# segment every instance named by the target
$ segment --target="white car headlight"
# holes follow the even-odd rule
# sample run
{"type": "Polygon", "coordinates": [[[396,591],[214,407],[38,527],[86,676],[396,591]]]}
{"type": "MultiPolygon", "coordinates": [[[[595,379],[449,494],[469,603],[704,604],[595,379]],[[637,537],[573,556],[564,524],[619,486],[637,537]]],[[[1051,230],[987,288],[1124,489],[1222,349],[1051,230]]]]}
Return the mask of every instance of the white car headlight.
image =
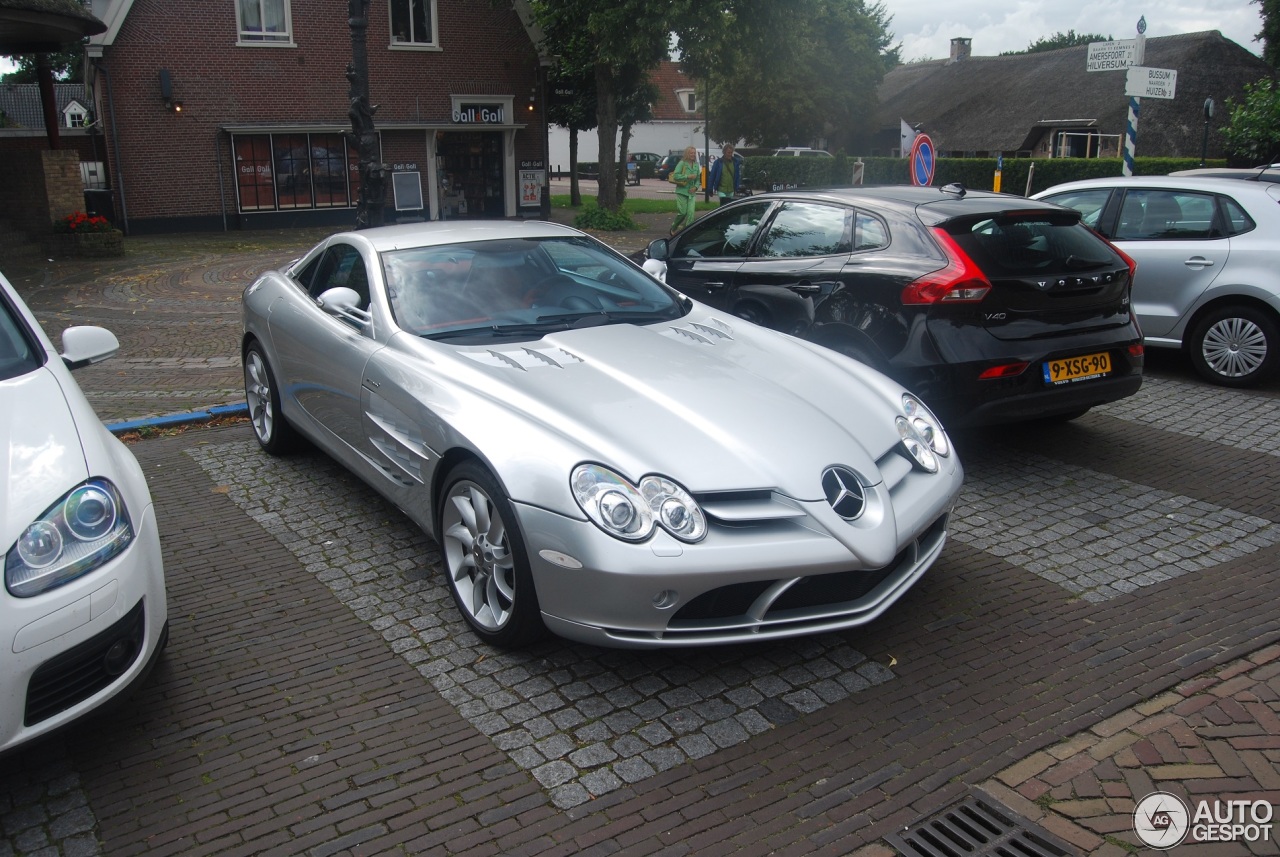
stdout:
{"type": "Polygon", "coordinates": [[[618,474],[600,465],[584,464],[574,469],[571,478],[571,487],[576,500],[590,519],[610,535],[630,541],[642,541],[651,535],[655,526],[660,526],[681,541],[694,542],[703,539],[707,530],[706,520],[699,506],[684,489],[669,479],[652,475],[644,477],[637,488],[618,474]]]}
{"type": "Polygon", "coordinates": [[[903,415],[896,418],[896,426],[904,448],[917,465],[929,472],[937,472],[939,468],[939,458],[947,458],[951,451],[948,438],[940,422],[919,400],[909,394],[902,397],[903,415]]]}
{"type": "Polygon", "coordinates": [[[39,518],[24,529],[5,557],[5,586],[14,597],[31,597],[66,583],[102,565],[123,551],[133,541],[134,533],[124,502],[115,486],[106,479],[93,479],[78,486],[65,495],[39,518]]]}

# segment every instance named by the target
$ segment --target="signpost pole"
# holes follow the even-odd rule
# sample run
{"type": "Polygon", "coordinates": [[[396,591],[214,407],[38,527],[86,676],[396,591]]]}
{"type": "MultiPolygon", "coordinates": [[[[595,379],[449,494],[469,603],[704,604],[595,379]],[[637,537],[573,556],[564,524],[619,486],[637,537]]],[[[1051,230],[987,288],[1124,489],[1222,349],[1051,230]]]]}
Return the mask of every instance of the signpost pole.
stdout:
{"type": "MultiPolygon", "coordinates": [[[[1134,161],[1136,146],[1137,131],[1141,99],[1136,96],[1129,96],[1129,105],[1123,156],[1122,174],[1126,177],[1132,177],[1134,170],[1134,161]]],[[[1146,27],[1145,16],[1141,16],[1137,26],[1137,36],[1135,42],[1135,64],[1140,67],[1144,63],[1145,35],[1146,27]]]]}

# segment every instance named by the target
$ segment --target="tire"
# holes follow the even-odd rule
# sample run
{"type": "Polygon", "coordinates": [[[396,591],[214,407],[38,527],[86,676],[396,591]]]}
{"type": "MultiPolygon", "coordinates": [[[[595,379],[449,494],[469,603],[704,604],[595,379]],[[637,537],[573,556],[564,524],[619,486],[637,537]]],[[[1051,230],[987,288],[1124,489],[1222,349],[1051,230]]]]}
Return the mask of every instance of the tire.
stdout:
{"type": "Polygon", "coordinates": [[[1280,358],[1280,337],[1275,320],[1264,312],[1245,306],[1228,306],[1213,310],[1195,326],[1187,345],[1190,358],[1197,372],[1209,382],[1224,386],[1238,388],[1254,386],[1272,375],[1280,358]]]}
{"type": "Polygon", "coordinates": [[[255,437],[262,448],[271,455],[283,455],[295,449],[298,444],[298,436],[295,429],[287,422],[281,409],[278,386],[270,367],[259,343],[254,342],[246,350],[244,360],[245,394],[251,423],[255,437]]]}
{"type": "Polygon", "coordinates": [[[437,509],[437,531],[451,594],[460,613],[480,639],[498,648],[516,648],[546,636],[525,547],[508,497],[495,478],[475,461],[464,461],[448,473],[437,509]]]}

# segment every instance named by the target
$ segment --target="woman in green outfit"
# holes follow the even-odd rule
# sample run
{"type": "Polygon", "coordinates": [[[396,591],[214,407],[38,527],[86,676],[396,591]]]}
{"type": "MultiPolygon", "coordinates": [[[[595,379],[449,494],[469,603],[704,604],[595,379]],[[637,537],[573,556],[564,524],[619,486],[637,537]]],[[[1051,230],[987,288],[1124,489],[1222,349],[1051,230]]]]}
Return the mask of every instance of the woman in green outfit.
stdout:
{"type": "Polygon", "coordinates": [[[675,191],[677,210],[677,215],[669,234],[673,237],[679,230],[691,224],[695,218],[695,203],[696,195],[701,188],[701,169],[697,162],[697,149],[691,145],[684,150],[683,159],[676,165],[671,174],[671,179],[676,185],[675,191]]]}

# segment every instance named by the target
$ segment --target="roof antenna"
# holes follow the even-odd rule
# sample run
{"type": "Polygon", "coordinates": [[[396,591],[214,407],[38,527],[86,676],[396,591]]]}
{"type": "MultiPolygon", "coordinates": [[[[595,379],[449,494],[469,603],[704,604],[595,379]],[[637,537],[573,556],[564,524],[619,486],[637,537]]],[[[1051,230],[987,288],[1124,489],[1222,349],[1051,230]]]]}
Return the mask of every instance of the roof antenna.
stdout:
{"type": "Polygon", "coordinates": [[[963,184],[960,182],[953,182],[946,185],[941,188],[942,192],[954,194],[961,198],[962,198],[966,195],[967,191],[963,184]]]}

